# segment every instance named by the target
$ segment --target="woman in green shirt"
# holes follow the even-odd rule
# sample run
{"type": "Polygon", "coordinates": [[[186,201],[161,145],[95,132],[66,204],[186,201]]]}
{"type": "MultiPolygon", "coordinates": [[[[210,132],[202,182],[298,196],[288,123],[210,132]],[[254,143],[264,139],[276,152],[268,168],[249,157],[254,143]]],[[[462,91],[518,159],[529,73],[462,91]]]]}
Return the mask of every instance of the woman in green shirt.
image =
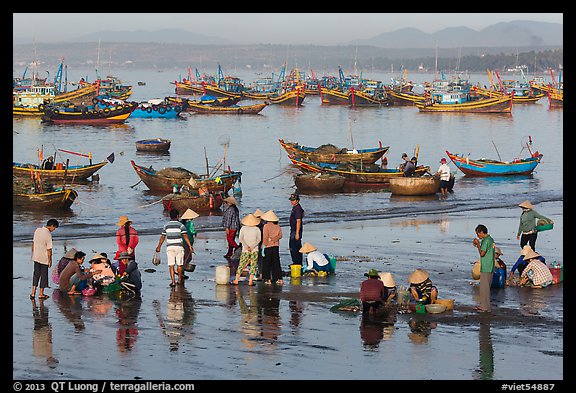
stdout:
{"type": "MultiPolygon", "coordinates": [[[[193,221],[193,219],[199,217],[199,214],[191,209],[187,209],[184,214],[180,217],[182,224],[185,226],[190,243],[193,247],[194,239],[197,234],[193,221]]],[[[184,257],[184,265],[190,262],[192,258],[192,253],[188,247],[185,241],[184,244],[184,248],[185,252],[184,257]]]]}
{"type": "Polygon", "coordinates": [[[533,209],[533,205],[528,201],[525,201],[517,205],[522,208],[522,213],[520,217],[520,221],[517,233],[517,240],[520,240],[520,247],[522,248],[528,243],[535,252],[535,245],[537,237],[536,222],[537,219],[541,219],[546,220],[552,224],[554,221],[540,214],[533,209]]]}

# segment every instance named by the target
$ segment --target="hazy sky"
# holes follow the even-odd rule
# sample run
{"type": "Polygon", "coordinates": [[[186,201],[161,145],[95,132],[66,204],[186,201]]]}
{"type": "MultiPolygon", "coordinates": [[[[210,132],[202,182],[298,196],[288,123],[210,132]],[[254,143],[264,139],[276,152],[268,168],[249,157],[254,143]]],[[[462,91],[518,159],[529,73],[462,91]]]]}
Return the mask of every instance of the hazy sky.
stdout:
{"type": "MultiPolygon", "coordinates": [[[[13,13],[13,37],[46,42],[63,40],[71,36],[78,36],[105,30],[118,31],[146,30],[151,31],[167,28],[177,28],[205,35],[231,39],[239,43],[252,44],[264,43],[277,44],[303,44],[332,45],[349,42],[354,39],[362,39],[371,38],[382,33],[408,27],[417,28],[426,33],[432,33],[444,28],[465,26],[477,30],[496,23],[517,20],[530,20],[544,22],[563,23],[563,13],[156,13],[23,13],[13,13]]],[[[306,3],[299,2],[297,6],[306,6],[306,3]]]]}

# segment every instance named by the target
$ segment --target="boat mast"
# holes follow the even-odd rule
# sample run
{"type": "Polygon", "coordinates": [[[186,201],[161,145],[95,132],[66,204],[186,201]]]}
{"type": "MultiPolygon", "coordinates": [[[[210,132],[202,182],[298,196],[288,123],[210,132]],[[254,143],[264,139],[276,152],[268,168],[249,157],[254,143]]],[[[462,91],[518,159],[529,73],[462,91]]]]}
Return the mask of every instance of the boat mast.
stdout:
{"type": "Polygon", "coordinates": [[[96,70],[96,75],[97,79],[101,79],[100,78],[98,74],[99,63],[100,53],[100,47],[101,39],[99,38],[98,46],[97,57],[97,62],[95,72],[96,70]]]}

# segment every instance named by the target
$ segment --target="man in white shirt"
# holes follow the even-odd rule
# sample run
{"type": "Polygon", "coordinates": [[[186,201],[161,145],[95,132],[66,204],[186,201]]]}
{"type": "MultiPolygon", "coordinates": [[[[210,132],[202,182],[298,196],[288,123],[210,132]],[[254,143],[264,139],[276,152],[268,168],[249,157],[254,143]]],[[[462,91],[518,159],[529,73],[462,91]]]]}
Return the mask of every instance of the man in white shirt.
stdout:
{"type": "Polygon", "coordinates": [[[442,158],[440,161],[441,164],[437,172],[440,176],[440,190],[443,196],[446,196],[448,193],[448,186],[450,179],[450,169],[445,158],[442,158]]]}
{"type": "Polygon", "coordinates": [[[34,300],[37,288],[39,285],[39,294],[38,298],[42,300],[49,298],[49,296],[44,293],[44,288],[48,287],[48,270],[52,265],[52,238],[51,233],[60,225],[56,219],[49,219],[46,226],[35,229],[32,246],[32,259],[34,263],[33,280],[30,298],[34,300]]]}

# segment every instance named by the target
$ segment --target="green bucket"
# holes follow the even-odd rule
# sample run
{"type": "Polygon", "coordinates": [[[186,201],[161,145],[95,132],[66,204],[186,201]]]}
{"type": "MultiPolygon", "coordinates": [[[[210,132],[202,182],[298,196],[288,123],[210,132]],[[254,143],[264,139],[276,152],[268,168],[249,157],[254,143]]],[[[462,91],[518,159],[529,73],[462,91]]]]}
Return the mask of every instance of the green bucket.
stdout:
{"type": "Polygon", "coordinates": [[[416,313],[419,314],[425,314],[426,312],[425,304],[421,303],[417,303],[415,309],[416,313]]]}

